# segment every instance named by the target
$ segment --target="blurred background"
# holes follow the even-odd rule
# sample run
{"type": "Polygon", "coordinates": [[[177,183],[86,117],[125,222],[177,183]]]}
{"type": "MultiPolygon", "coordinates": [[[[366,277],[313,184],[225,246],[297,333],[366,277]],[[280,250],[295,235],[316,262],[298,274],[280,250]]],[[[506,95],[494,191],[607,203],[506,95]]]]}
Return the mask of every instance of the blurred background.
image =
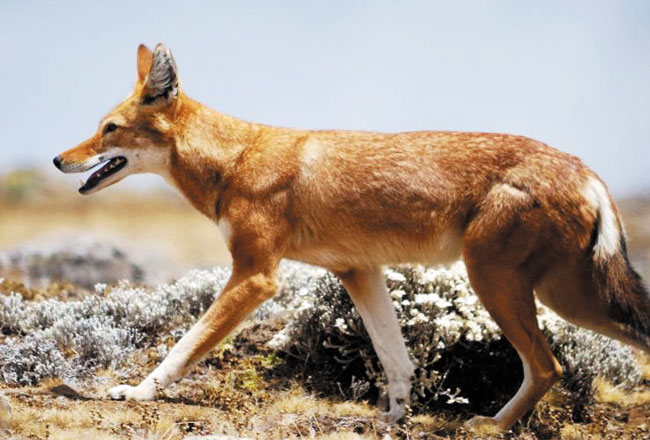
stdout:
{"type": "Polygon", "coordinates": [[[447,130],[506,132],[529,136],[579,156],[607,182],[624,212],[634,264],[649,276],[650,246],[650,174],[647,167],[650,135],[650,1],[546,1],[533,4],[516,1],[350,1],[306,2],[302,1],[182,2],[157,0],[132,2],[37,1],[0,3],[0,48],[3,58],[0,81],[3,86],[0,126],[3,140],[0,173],[0,277],[25,277],[22,262],[28,256],[50,265],[48,258],[62,248],[70,249],[70,260],[83,272],[88,272],[87,256],[94,251],[98,268],[125,252],[149,275],[140,277],[144,283],[167,280],[188,269],[230,262],[217,229],[155,176],[132,176],[118,185],[86,198],[77,194],[80,176],[58,174],[50,162],[55,155],[91,136],[105,112],[128,95],[136,79],[136,45],[163,42],[173,50],[186,93],[216,110],[260,123],[316,129],[332,128],[386,131],[447,130]]]}

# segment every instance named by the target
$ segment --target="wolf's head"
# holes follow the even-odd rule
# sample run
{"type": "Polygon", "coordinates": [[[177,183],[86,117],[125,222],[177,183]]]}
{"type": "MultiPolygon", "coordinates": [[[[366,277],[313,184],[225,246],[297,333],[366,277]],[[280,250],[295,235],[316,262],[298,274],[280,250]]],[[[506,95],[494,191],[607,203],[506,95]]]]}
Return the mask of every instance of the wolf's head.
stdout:
{"type": "Polygon", "coordinates": [[[171,52],[161,44],[157,44],[153,52],[144,45],[138,46],[137,59],[138,78],[133,93],[105,116],[101,121],[95,134],[84,142],[54,158],[55,166],[65,173],[83,172],[103,163],[103,166],[92,174],[78,191],[83,194],[89,194],[100,190],[121,180],[129,174],[151,172],[166,175],[169,159],[175,141],[174,122],[179,116],[181,94],[177,68],[171,52]]]}

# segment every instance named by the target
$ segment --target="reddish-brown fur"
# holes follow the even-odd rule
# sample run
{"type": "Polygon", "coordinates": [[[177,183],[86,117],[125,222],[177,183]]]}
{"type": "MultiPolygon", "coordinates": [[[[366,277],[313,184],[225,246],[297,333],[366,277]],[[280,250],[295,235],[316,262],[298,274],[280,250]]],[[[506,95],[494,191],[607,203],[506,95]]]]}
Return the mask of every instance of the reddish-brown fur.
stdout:
{"type": "MultiPolygon", "coordinates": [[[[418,132],[391,134],[345,131],[306,131],[254,124],[212,111],[180,92],[146,105],[146,98],[159,91],[147,81],[154,58],[166,54],[160,45],[154,54],[143,46],[138,49],[138,80],[133,95],[106,116],[95,136],[60,156],[62,169],[72,171],[96,154],[108,154],[117,145],[123,154],[156,155],[155,165],[140,164],[135,172],[150,171],[163,175],[182,192],[197,209],[223,227],[233,258],[233,276],[220,297],[179,346],[174,359],[151,374],[166,383],[177,378],[227,335],[232,328],[276,290],[275,271],[281,258],[292,258],[320,265],[340,275],[368,325],[373,325],[373,314],[386,313],[386,303],[377,291],[379,265],[409,262],[438,263],[463,257],[476,293],[523,358],[527,378],[517,396],[494,418],[474,418],[470,426],[490,424],[507,429],[538,401],[562,372],[537,326],[533,293],[568,319],[648,350],[648,339],[638,328],[649,320],[650,302],[630,268],[622,248],[613,249],[612,239],[624,236],[618,214],[602,183],[579,159],[526,137],[498,134],[446,132],[418,132]],[[594,260],[594,238],[600,233],[610,260],[594,260]],[[639,321],[631,325],[615,315],[613,303],[623,310],[633,310],[639,321]],[[115,132],[103,134],[103,127],[112,120],[120,127],[115,132]],[[598,233],[598,223],[614,218],[613,226],[598,233]]],[[[384,364],[390,363],[394,382],[407,382],[411,371],[402,354],[399,360],[378,352],[384,364]]],[[[147,379],[138,388],[120,388],[113,396],[132,398],[152,398],[147,379]]],[[[378,350],[379,339],[394,336],[377,327],[373,342],[378,350]]],[[[391,407],[391,416],[399,417],[403,412],[391,407]]],[[[405,399],[390,400],[393,407],[405,399]]],[[[169,78],[176,79],[175,64],[169,78]]]]}

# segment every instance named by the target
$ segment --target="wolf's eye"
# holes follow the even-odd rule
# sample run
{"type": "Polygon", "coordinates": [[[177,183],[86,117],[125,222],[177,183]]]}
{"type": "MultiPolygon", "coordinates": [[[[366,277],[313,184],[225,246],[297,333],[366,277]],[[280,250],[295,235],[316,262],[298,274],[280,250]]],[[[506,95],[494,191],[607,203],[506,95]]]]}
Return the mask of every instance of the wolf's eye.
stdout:
{"type": "Polygon", "coordinates": [[[106,125],[104,128],[104,134],[112,132],[116,130],[117,129],[117,125],[115,123],[111,122],[107,124],[106,125]]]}

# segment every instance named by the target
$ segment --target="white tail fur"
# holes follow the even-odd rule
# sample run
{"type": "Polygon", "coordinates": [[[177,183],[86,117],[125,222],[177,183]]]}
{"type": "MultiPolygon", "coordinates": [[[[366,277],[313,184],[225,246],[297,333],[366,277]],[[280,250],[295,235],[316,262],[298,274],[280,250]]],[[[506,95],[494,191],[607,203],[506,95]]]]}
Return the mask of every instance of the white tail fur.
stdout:
{"type": "Polygon", "coordinates": [[[583,195],[598,213],[598,235],[594,249],[594,259],[600,261],[618,252],[620,244],[620,233],[615,212],[614,212],[605,186],[596,178],[590,176],[583,191],[583,195]]]}

